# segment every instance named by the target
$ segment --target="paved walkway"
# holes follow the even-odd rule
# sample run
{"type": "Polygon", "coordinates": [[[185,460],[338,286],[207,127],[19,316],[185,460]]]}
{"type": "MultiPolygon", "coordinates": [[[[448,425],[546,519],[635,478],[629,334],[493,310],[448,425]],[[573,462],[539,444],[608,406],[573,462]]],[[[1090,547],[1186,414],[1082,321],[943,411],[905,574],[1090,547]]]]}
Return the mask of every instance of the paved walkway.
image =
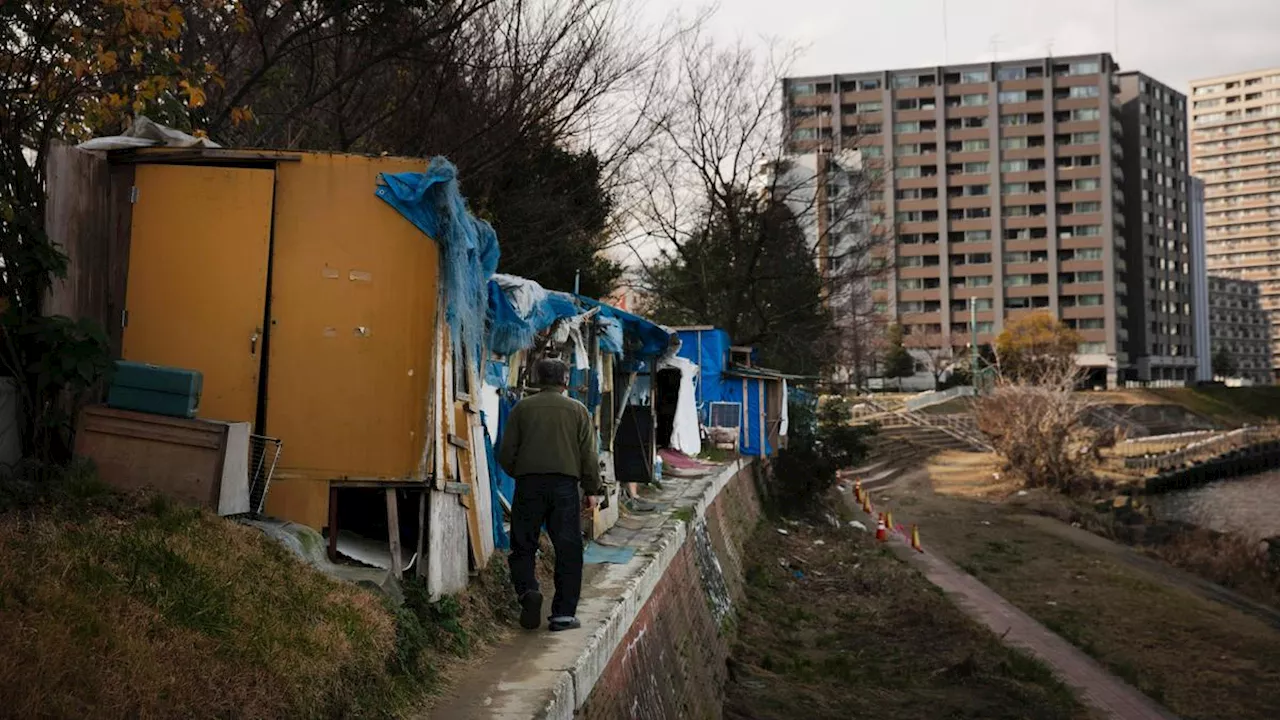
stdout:
{"type": "MultiPolygon", "coordinates": [[[[618,644],[684,541],[688,525],[672,515],[680,511],[699,518],[726,483],[746,464],[736,460],[711,472],[706,478],[664,478],[663,491],[650,498],[660,505],[656,513],[626,514],[597,541],[602,545],[635,547],[635,556],[625,564],[587,564],[584,569],[583,591],[578,614],[582,629],[558,633],[547,632],[545,623],[537,632],[521,631],[458,684],[449,695],[437,702],[427,715],[436,720],[529,720],[536,719],[568,720],[585,701],[618,644]]],[[[553,589],[544,587],[544,617],[548,615],[553,589]]]]}
{"type": "MultiPolygon", "coordinates": [[[[1073,689],[1082,702],[1099,712],[1104,717],[1119,720],[1177,720],[1176,716],[1104,668],[1083,652],[1039,623],[972,576],[962,571],[937,554],[914,552],[900,533],[891,533],[888,545],[901,559],[914,565],[936,586],[942,590],[966,613],[989,628],[1007,644],[1027,652],[1047,664],[1061,681],[1073,689]]],[[[875,528],[875,518],[868,518],[870,527],[875,528]]],[[[845,496],[848,503],[854,503],[850,494],[845,496]]]]}
{"type": "Polygon", "coordinates": [[[931,553],[915,553],[899,542],[894,550],[919,567],[925,576],[948,595],[973,618],[986,625],[1009,645],[1022,649],[1049,665],[1058,677],[1075,691],[1081,700],[1107,717],[1122,720],[1174,720],[1176,716],[1106,670],[1091,658],[1011,604],[988,587],[939,556],[931,553]]]}

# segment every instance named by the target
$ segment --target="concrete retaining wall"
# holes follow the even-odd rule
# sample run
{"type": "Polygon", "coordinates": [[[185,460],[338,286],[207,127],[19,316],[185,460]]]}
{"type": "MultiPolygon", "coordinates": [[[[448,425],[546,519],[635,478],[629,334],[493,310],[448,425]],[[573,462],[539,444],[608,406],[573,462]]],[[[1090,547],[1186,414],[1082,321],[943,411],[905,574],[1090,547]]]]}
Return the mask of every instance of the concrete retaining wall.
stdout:
{"type": "Polygon", "coordinates": [[[672,537],[671,554],[647,597],[634,613],[600,673],[588,684],[582,675],[576,676],[580,717],[596,720],[620,719],[720,718],[733,608],[743,593],[743,547],[759,521],[761,511],[753,475],[760,467],[754,463],[742,467],[694,507],[695,513],[672,537]]]}

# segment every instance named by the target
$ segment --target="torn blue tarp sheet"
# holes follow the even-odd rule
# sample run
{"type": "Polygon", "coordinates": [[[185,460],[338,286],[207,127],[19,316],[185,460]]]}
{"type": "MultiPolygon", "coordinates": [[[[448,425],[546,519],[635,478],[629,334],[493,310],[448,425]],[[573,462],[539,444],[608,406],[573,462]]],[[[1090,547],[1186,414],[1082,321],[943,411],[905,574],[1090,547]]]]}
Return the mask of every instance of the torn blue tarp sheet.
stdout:
{"type": "Polygon", "coordinates": [[[577,300],[587,308],[600,308],[600,316],[618,321],[623,327],[625,339],[624,346],[625,354],[629,357],[641,358],[662,356],[671,350],[674,334],[670,329],[639,316],[593,299],[578,295],[577,300]]]}
{"type": "Polygon", "coordinates": [[[633,558],[637,548],[625,546],[610,546],[597,543],[593,541],[588,541],[584,549],[583,560],[584,564],[602,564],[606,563],[617,564],[625,564],[633,558]]]}
{"type": "Polygon", "coordinates": [[[621,355],[625,349],[623,327],[621,321],[613,317],[597,316],[596,325],[599,331],[599,346],[602,351],[612,354],[621,355]]]}
{"type": "Polygon", "coordinates": [[[583,311],[569,294],[546,290],[532,280],[498,273],[489,281],[487,315],[488,328],[487,335],[489,350],[500,355],[508,355],[532,346],[535,336],[555,323],[559,318],[576,316],[583,311]]]}
{"type": "Polygon", "coordinates": [[[510,549],[510,540],[503,523],[504,514],[503,505],[499,500],[500,495],[509,507],[514,497],[515,485],[514,478],[507,474],[497,462],[494,444],[483,421],[484,417],[482,412],[482,427],[485,427],[484,432],[488,466],[490,470],[490,483],[494,502],[490,503],[495,547],[499,549],[510,549]]]}
{"type": "Polygon", "coordinates": [[[424,173],[412,172],[379,175],[375,193],[440,245],[443,264],[441,273],[446,302],[446,316],[454,342],[455,353],[464,348],[470,349],[472,361],[479,367],[488,303],[488,280],[496,271],[500,252],[496,234],[490,225],[472,215],[459,189],[456,167],[444,157],[433,157],[424,173]]]}

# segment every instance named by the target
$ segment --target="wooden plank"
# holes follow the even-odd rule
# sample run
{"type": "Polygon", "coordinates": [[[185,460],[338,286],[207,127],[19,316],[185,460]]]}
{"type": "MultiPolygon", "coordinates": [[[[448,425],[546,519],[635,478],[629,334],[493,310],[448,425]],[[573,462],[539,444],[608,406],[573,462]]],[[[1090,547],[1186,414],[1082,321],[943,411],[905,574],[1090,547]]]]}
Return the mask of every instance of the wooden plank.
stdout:
{"type": "Polygon", "coordinates": [[[447,439],[449,444],[458,449],[468,451],[470,450],[470,443],[466,440],[454,434],[449,434],[447,439]]]}
{"type": "Polygon", "coordinates": [[[460,592],[466,588],[468,580],[468,548],[466,510],[454,499],[457,497],[432,489],[428,507],[428,590],[431,597],[436,600],[442,595],[460,592]]]}
{"type": "Polygon", "coordinates": [[[400,531],[398,508],[397,491],[392,488],[385,489],[387,519],[389,539],[389,547],[391,558],[391,570],[394,577],[398,580],[403,579],[400,531]]]}
{"type": "Polygon", "coordinates": [[[444,482],[443,492],[458,495],[471,495],[471,487],[469,484],[461,482],[444,482]]]}

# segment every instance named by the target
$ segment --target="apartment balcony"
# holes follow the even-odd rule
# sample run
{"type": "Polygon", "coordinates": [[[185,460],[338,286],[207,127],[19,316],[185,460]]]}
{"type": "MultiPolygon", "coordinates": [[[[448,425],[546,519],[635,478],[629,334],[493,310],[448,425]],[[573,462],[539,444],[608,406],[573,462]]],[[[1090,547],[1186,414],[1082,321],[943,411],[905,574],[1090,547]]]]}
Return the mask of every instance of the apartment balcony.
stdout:
{"type": "Polygon", "coordinates": [[[949,142],[961,142],[965,140],[990,139],[990,128],[959,128],[946,130],[946,140],[949,142]]]}
{"type": "Polygon", "coordinates": [[[801,107],[830,106],[832,103],[832,96],[829,92],[820,94],[804,95],[793,95],[788,98],[790,106],[801,107]]]}
{"type": "Polygon", "coordinates": [[[947,202],[949,208],[956,209],[963,209],[987,207],[991,207],[992,203],[992,195],[975,195],[973,196],[968,196],[948,197],[947,202]]]}
{"type": "Polygon", "coordinates": [[[1095,165],[1084,167],[1057,168],[1057,179],[1062,180],[1091,179],[1102,179],[1102,165],[1095,165]]]}
{"type": "Polygon", "coordinates": [[[1029,216],[1016,216],[1003,218],[1005,228],[1010,229],[1026,229],[1047,228],[1047,212],[1046,214],[1029,216]]]}
{"type": "MultiPolygon", "coordinates": [[[[1103,147],[1101,143],[1075,144],[1064,143],[1055,146],[1055,155],[1063,157],[1070,156],[1090,155],[1101,157],[1104,153],[1103,147]]],[[[1120,147],[1117,143],[1116,147],[1120,147]]]]}
{"type": "Polygon", "coordinates": [[[1038,297],[1052,296],[1051,286],[1047,283],[1036,283],[1038,284],[1008,286],[1004,287],[1004,296],[1011,298],[1038,297]]]}
{"type": "Polygon", "coordinates": [[[1055,197],[1056,202],[1061,203],[1090,202],[1097,202],[1101,203],[1103,200],[1103,190],[1069,190],[1056,192],[1055,197]]]}
{"type": "Polygon", "coordinates": [[[874,102],[883,100],[883,90],[862,90],[858,91],[850,91],[842,92],[840,96],[841,102],[845,104],[864,102],[874,102]]]}
{"type": "Polygon", "coordinates": [[[937,111],[936,107],[930,107],[926,108],[905,110],[895,110],[894,115],[894,122],[924,121],[935,120],[937,117],[937,111]]]}
{"type": "Polygon", "coordinates": [[[1038,147],[1018,148],[1005,150],[1001,150],[1000,154],[1001,160],[1039,159],[1043,159],[1047,157],[1046,147],[1042,145],[1038,147]]]}
{"type": "Polygon", "coordinates": [[[1105,270],[1105,261],[1101,259],[1095,259],[1091,260],[1066,260],[1060,262],[1059,272],[1063,273],[1084,272],[1100,272],[1105,270]]]}
{"type": "Polygon", "coordinates": [[[999,136],[1003,138],[1026,137],[1044,137],[1046,129],[1044,122],[1020,125],[1013,125],[1003,126],[999,128],[999,136]]]}
{"type": "Polygon", "coordinates": [[[897,88],[893,89],[893,96],[895,99],[912,99],[935,98],[938,94],[938,85],[928,85],[919,87],[897,88]]]}

